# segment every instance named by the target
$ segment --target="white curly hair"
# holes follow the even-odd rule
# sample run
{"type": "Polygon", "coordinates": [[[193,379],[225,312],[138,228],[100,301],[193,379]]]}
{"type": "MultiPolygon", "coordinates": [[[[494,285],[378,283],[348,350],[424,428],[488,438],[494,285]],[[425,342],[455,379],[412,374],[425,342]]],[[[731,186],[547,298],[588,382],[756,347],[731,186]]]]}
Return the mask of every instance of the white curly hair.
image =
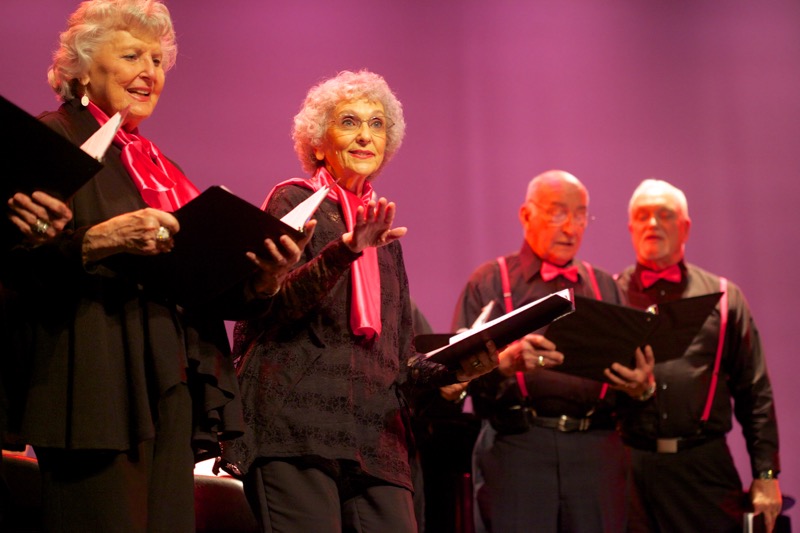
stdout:
{"type": "Polygon", "coordinates": [[[332,112],[339,103],[352,100],[366,99],[370,101],[379,102],[383,105],[386,116],[393,124],[387,131],[387,141],[383,164],[389,161],[400,146],[404,137],[406,124],[403,115],[402,105],[383,78],[379,75],[366,70],[356,72],[342,71],[334,77],[323,81],[310,89],[300,110],[294,118],[292,137],[295,151],[304,170],[310,174],[314,173],[318,167],[324,165],[324,161],[316,160],[315,150],[321,146],[332,116],[332,112]]]}

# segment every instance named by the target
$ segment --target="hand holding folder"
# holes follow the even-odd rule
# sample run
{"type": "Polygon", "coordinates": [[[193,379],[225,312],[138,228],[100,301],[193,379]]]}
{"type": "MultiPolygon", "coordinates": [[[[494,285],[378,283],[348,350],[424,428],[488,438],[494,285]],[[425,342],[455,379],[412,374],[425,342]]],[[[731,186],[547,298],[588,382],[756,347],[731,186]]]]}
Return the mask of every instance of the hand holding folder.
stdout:
{"type": "MultiPolygon", "coordinates": [[[[302,240],[303,232],[276,218],[219,186],[213,186],[173,213],[180,225],[180,231],[173,236],[174,246],[171,252],[154,256],[117,255],[112,257],[105,263],[111,268],[135,277],[148,289],[170,298],[186,307],[211,301],[232,287],[248,278],[257,268],[246,256],[246,252],[264,253],[264,240],[270,237],[278,246],[281,235],[287,235],[294,241],[302,240]]],[[[283,218],[302,229],[326,195],[313,195],[283,218]]]]}
{"type": "MultiPolygon", "coordinates": [[[[484,350],[487,342],[492,340],[499,351],[509,344],[567,314],[571,313],[574,309],[571,290],[565,289],[530,303],[500,317],[456,335],[420,335],[415,337],[415,345],[418,350],[432,348],[426,351],[429,359],[446,366],[452,370],[459,368],[460,361],[484,350]],[[437,342],[441,343],[439,347],[432,349],[437,342]]],[[[489,316],[491,309],[484,308],[484,312],[489,316]]]]}
{"type": "Polygon", "coordinates": [[[556,349],[565,355],[564,363],[553,370],[605,382],[604,370],[616,362],[628,367],[634,367],[634,354],[637,347],[651,345],[657,363],[681,357],[685,352],[720,298],[721,292],[660,304],[650,312],[578,296],[575,297],[575,312],[552,323],[542,334],[556,344],[556,349]]]}

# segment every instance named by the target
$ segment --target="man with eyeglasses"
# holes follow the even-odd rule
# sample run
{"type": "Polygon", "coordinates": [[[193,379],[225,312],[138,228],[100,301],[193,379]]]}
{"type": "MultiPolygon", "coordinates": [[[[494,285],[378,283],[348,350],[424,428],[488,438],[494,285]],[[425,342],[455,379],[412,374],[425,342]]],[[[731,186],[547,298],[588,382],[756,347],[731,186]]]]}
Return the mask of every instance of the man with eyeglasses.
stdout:
{"type": "MultiPolygon", "coordinates": [[[[556,532],[624,532],[626,520],[629,456],[614,428],[613,406],[616,395],[601,383],[535,367],[545,361],[543,355],[559,348],[541,335],[530,334],[506,349],[515,355],[493,372],[471,383],[470,390],[477,414],[486,418],[473,453],[473,474],[476,503],[476,530],[499,533],[556,532]],[[537,370],[520,372],[532,367],[537,370]]],[[[583,184],[572,174],[554,169],[532,179],[518,215],[524,231],[524,242],[518,252],[485,263],[472,274],[457,304],[453,328],[469,327],[490,301],[506,312],[557,291],[570,287],[578,295],[620,305],[624,299],[610,274],[576,258],[588,220],[589,195],[583,184]]],[[[629,387],[623,387],[632,397],[643,398],[649,394],[652,360],[639,353],[639,368],[628,370],[629,387]]]]}
{"type": "Polygon", "coordinates": [[[722,292],[720,302],[682,357],[655,365],[656,392],[650,400],[620,406],[624,442],[632,447],[634,490],[630,532],[741,532],[744,507],[741,482],[724,437],[732,428],[732,405],[743,431],[750,457],[753,479],[750,489],[751,506],[763,515],[770,532],[781,509],[781,494],[777,478],[779,470],[778,437],[773,396],[758,332],[743,293],[736,285],[684,261],[684,250],[691,224],[685,193],[663,180],[644,180],[634,192],[629,204],[629,228],[637,261],[620,275],[618,282],[632,306],[639,308],[699,295],[722,292]]]}

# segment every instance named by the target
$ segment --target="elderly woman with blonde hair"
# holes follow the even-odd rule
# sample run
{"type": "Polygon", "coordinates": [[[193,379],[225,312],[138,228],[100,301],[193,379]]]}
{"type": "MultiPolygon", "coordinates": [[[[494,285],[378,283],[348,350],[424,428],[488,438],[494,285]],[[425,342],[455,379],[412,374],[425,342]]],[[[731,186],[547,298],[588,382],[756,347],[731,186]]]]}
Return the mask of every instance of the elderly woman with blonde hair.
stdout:
{"type": "MultiPolygon", "coordinates": [[[[174,30],[168,8],[158,0],[91,0],[81,3],[69,19],[49,73],[49,82],[64,104],[56,111],[39,116],[44,123],[79,146],[118,111],[126,117],[105,157],[104,168],[69,200],[72,220],[32,246],[17,246],[3,262],[2,282],[20,295],[32,333],[23,350],[32,367],[20,432],[37,454],[43,482],[44,527],[49,531],[149,531],[194,532],[193,461],[219,453],[218,441],[243,433],[237,383],[222,320],[193,309],[183,309],[163,295],[108,267],[103,260],[125,254],[151,256],[169,252],[174,245],[172,236],[181,229],[172,213],[199,193],[183,172],[138,131],[141,123],[152,114],[163,90],[166,71],[174,64],[177,51],[174,30]]],[[[259,295],[272,293],[290,267],[299,257],[304,242],[295,243],[284,235],[282,252],[269,240],[254,260],[256,275],[242,284],[230,300],[257,306],[259,295]]],[[[17,208],[14,222],[23,233],[34,219],[17,208]]]]}
{"type": "Polygon", "coordinates": [[[438,386],[473,378],[497,365],[494,351],[475,355],[454,373],[417,355],[413,349],[411,303],[399,239],[407,229],[392,227],[396,206],[382,198],[375,200],[372,181],[401,145],[405,130],[402,106],[381,76],[368,71],[344,71],[312,88],[294,122],[293,138],[297,155],[311,178],[290,180],[275,187],[265,201],[265,210],[280,217],[315,192],[327,186],[329,193],[316,212],[317,228],[297,267],[290,272],[273,301],[271,311],[258,319],[237,323],[233,353],[242,356],[238,369],[248,431],[244,437],[225,445],[225,460],[244,480],[245,491],[264,532],[416,531],[408,456],[410,433],[402,389],[413,386],[438,386]]]}

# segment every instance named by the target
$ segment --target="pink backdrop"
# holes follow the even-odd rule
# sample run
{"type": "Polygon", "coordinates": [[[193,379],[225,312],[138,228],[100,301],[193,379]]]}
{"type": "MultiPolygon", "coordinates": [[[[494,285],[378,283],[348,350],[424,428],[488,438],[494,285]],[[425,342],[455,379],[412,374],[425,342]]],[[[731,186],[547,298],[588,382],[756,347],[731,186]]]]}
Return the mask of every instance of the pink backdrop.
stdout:
{"type": "MultiPolygon", "coordinates": [[[[369,68],[384,75],[404,104],[408,128],[405,145],[377,181],[377,192],[398,203],[398,222],[411,228],[403,242],[413,295],[436,329],[446,330],[462,284],[477,264],[519,247],[522,235],[516,215],[529,179],[543,170],[560,167],[577,175],[589,187],[595,221],[586,232],[582,257],[615,272],[634,260],[626,226],[626,203],[635,185],[646,176],[667,179],[686,191],[694,224],[687,251],[689,260],[738,282],[747,294],[766,346],[779,414],[783,464],[782,488],[786,494],[800,495],[798,453],[800,426],[794,420],[800,401],[797,325],[794,300],[800,295],[800,277],[791,277],[791,264],[800,259],[794,215],[800,196],[800,4],[796,0],[750,1],[677,0],[664,2],[574,0],[570,1],[452,0],[275,2],[252,0],[204,1],[168,0],[179,36],[179,57],[156,113],[141,129],[182,166],[199,187],[222,183],[257,205],[275,182],[301,173],[289,137],[292,118],[310,85],[343,69],[369,68]]],[[[4,0],[0,4],[0,93],[34,114],[56,106],[44,76],[58,34],[77,2],[64,0],[4,0]]],[[[730,437],[745,484],[751,480],[740,435],[730,437]]]]}

